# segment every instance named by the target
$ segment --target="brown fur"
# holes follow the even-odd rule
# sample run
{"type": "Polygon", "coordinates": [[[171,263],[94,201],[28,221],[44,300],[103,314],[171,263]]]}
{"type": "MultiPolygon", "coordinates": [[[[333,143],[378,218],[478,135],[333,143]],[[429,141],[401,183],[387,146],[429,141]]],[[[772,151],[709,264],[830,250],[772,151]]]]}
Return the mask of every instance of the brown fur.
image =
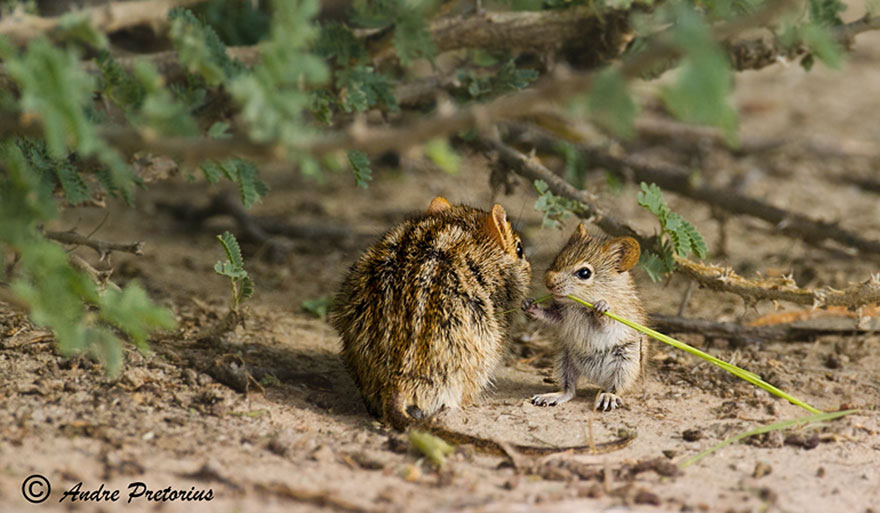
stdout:
{"type": "Polygon", "coordinates": [[[331,316],[334,325],[342,338],[342,357],[359,388],[370,412],[400,429],[445,407],[454,408],[472,403],[488,383],[502,356],[510,325],[516,313],[499,314],[517,307],[525,295],[530,278],[530,266],[522,254],[520,240],[508,223],[504,209],[498,204],[489,212],[462,205],[453,205],[439,196],[431,202],[425,214],[414,217],[393,228],[361,255],[351,268],[338,294],[331,316]]]}

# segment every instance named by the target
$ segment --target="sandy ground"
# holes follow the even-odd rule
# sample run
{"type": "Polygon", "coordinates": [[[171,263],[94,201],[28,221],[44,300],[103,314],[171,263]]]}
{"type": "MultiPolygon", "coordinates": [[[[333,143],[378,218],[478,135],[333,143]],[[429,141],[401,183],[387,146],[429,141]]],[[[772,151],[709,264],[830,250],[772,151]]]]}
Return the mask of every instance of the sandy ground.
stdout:
{"type": "MultiPolygon", "coordinates": [[[[648,379],[620,411],[601,414],[590,410],[595,390],[583,385],[576,399],[558,408],[536,408],[526,401],[532,394],[553,389],[549,332],[523,321],[493,388],[479,405],[445,414],[444,421],[462,431],[517,443],[567,445],[610,440],[622,429],[637,432],[637,439],[624,450],[600,455],[562,455],[516,462],[462,448],[439,471],[408,449],[404,437],[379,425],[366,412],[337,355],[340,340],[329,326],[301,308],[302,302],[334,292],[348,265],[376,234],[426,205],[435,194],[485,207],[493,201],[482,159],[470,156],[458,177],[420,166],[380,171],[369,190],[356,189],[346,174],[316,184],[289,172],[268,175],[273,191],[253,212],[293,223],[349,230],[345,239],[297,239],[283,263],[260,260],[260,247],[244,245],[258,292],[249,305],[246,326],[211,342],[196,342],[191,336],[224,315],[228,287],[212,270],[222,253],[213,236],[233,224],[220,217],[195,230],[177,222],[157,202],[203,201],[208,186],[179,178],[139,195],[135,209],[112,206],[112,218],[97,235],[107,240],[145,239],[145,256],[114,255],[118,283],[136,279],[156,298],[174,310],[186,335],[154,341],[151,356],[127,350],[127,366],[120,379],[110,380],[88,359],[59,357],[48,339],[37,337],[19,312],[0,306],[0,511],[445,511],[683,511],[880,512],[880,377],[880,336],[827,337],[801,342],[736,346],[690,334],[680,338],[751,370],[823,410],[855,406],[862,411],[837,422],[770,435],[733,445],[681,471],[673,465],[722,440],[752,427],[802,416],[806,413],[687,355],[655,343],[648,379]],[[262,385],[242,394],[218,382],[207,373],[215,361],[244,361],[262,374],[262,385]],[[211,502],[127,500],[130,484],[138,482],[153,490],[213,493],[211,502]],[[37,473],[51,481],[51,498],[38,506],[22,498],[22,480],[37,473]],[[78,482],[82,490],[121,490],[118,502],[58,502],[78,482]]],[[[879,139],[880,37],[861,36],[850,63],[838,74],[818,67],[808,75],[795,64],[737,75],[736,86],[744,135],[830,141],[879,139]]],[[[880,239],[879,197],[840,180],[849,173],[876,173],[876,160],[825,158],[812,152],[784,150],[734,159],[723,151],[710,151],[701,156],[707,179],[723,185],[735,175],[748,176],[747,192],[778,205],[822,219],[835,220],[869,238],[880,239]]],[[[844,286],[878,272],[878,261],[820,249],[775,234],[770,226],[751,218],[729,220],[727,256],[711,259],[730,262],[742,274],[792,272],[802,286],[844,286]]],[[[514,217],[527,242],[535,294],[542,293],[541,273],[574,224],[559,232],[541,228],[530,187],[524,184],[511,196],[497,198],[514,217]]],[[[771,303],[746,310],[738,297],[694,290],[686,315],[721,320],[751,320],[774,309],[771,303]]],[[[636,277],[648,311],[675,314],[687,284],[680,277],[655,285],[639,270],[636,277]]],[[[652,220],[636,205],[634,185],[612,193],[600,173],[589,181],[616,212],[648,231],[652,220]]],[[[718,246],[718,224],[707,207],[668,195],[671,206],[700,227],[714,251],[718,246]]],[[[100,222],[105,212],[83,209],[68,212],[60,227],[89,230],[100,222]]]]}

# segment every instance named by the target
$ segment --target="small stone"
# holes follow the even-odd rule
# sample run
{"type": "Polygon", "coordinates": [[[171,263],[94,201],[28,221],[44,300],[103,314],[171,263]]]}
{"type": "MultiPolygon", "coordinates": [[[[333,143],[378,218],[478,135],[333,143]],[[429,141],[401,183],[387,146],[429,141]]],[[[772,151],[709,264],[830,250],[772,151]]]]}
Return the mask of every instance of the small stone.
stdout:
{"type": "Polygon", "coordinates": [[[578,497],[585,498],[598,498],[604,496],[604,491],[602,487],[599,483],[591,483],[593,484],[580,486],[577,490],[578,497]]]}
{"type": "Polygon", "coordinates": [[[816,477],[820,478],[824,477],[826,472],[824,468],[825,467],[820,467],[817,469],[816,476],[816,477]]]}
{"type": "Polygon", "coordinates": [[[657,506],[661,505],[661,501],[660,497],[656,494],[650,491],[644,489],[640,489],[636,494],[633,501],[637,504],[648,504],[652,505],[657,506]]]}
{"type": "Polygon", "coordinates": [[[763,462],[757,462],[751,476],[755,478],[760,478],[766,476],[772,472],[772,468],[770,465],[763,462]]]}
{"type": "Polygon", "coordinates": [[[842,363],[840,359],[834,354],[829,354],[826,358],[824,363],[827,368],[832,369],[838,369],[842,367],[842,363]]]}
{"type": "Polygon", "coordinates": [[[335,455],[333,451],[326,445],[321,445],[313,451],[310,455],[310,459],[319,462],[323,463],[327,463],[335,460],[335,455]]]}
{"type": "Polygon", "coordinates": [[[687,429],[682,432],[682,439],[688,442],[692,442],[697,441],[703,438],[703,432],[699,429],[687,429]]]}
{"type": "Polygon", "coordinates": [[[667,459],[674,459],[679,454],[678,451],[670,449],[666,449],[668,450],[663,450],[662,453],[667,459]]]}
{"type": "Polygon", "coordinates": [[[416,482],[420,480],[422,475],[421,469],[417,465],[411,464],[407,464],[402,468],[400,472],[400,476],[405,480],[409,482],[416,482]]]}

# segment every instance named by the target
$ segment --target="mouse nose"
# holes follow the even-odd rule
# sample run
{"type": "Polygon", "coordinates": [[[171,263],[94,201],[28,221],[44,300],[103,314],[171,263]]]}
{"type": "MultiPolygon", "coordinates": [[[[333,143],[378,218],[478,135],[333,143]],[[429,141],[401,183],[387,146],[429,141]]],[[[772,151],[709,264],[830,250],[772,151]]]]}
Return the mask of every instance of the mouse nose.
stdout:
{"type": "Polygon", "coordinates": [[[553,271],[548,271],[545,275],[545,284],[548,289],[552,291],[555,285],[555,281],[557,273],[553,271]]]}

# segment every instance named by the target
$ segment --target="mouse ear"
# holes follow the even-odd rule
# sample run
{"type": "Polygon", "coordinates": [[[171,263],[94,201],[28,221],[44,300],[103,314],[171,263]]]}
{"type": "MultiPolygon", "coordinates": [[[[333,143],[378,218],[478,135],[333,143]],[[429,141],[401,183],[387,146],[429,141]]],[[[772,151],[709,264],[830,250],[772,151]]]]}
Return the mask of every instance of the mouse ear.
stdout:
{"type": "Polygon", "coordinates": [[[494,204],[485,222],[484,229],[489,236],[503,249],[509,252],[513,245],[513,237],[511,229],[507,220],[506,212],[500,204],[494,204]]]}
{"type": "Polygon", "coordinates": [[[586,227],[583,223],[579,223],[574,233],[580,237],[585,239],[590,237],[586,227]]]}
{"type": "Polygon", "coordinates": [[[448,209],[452,207],[452,206],[448,200],[441,196],[437,196],[432,200],[427,209],[426,212],[427,215],[432,215],[437,214],[448,209]]]}
{"type": "Polygon", "coordinates": [[[618,272],[624,272],[633,268],[638,262],[640,255],[640,247],[638,242],[631,237],[618,237],[607,242],[602,246],[602,250],[607,253],[611,253],[617,255],[617,268],[618,272]]]}

